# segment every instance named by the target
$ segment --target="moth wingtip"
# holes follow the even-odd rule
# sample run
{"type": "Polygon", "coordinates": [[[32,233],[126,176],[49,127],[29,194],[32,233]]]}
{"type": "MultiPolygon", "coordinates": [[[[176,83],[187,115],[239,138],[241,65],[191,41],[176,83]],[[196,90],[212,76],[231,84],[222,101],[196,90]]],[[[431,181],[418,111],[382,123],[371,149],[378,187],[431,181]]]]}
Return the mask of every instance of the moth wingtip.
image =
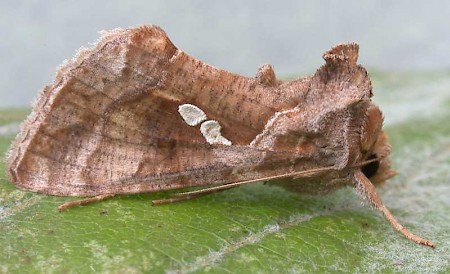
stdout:
{"type": "Polygon", "coordinates": [[[155,53],[162,53],[165,55],[172,57],[176,53],[177,49],[170,39],[165,31],[161,27],[151,24],[153,25],[142,25],[138,27],[129,29],[130,33],[130,42],[134,45],[142,48],[150,52],[155,53]]]}

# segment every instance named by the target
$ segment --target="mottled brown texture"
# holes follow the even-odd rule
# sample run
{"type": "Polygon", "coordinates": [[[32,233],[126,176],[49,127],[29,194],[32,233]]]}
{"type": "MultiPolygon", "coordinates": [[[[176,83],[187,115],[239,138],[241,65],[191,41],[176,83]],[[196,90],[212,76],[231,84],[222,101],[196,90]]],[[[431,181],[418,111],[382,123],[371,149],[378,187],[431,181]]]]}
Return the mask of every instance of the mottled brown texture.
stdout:
{"type": "Polygon", "coordinates": [[[366,70],[357,64],[358,45],[353,43],[338,45],[322,55],[326,62],[313,76],[300,78],[290,81],[278,81],[271,65],[262,65],[254,78],[245,77],[215,68],[193,58],[175,47],[161,28],[154,26],[144,26],[138,28],[106,32],[94,48],[81,50],[75,58],[65,63],[59,70],[53,84],[45,87],[10,150],[8,158],[8,170],[11,180],[20,188],[53,195],[82,196],[99,196],[90,200],[100,200],[111,195],[148,192],[203,185],[219,185],[282,175],[284,179],[271,182],[296,192],[319,193],[328,192],[344,185],[356,185],[363,196],[380,209],[374,188],[367,191],[367,180],[360,184],[362,173],[358,171],[365,160],[378,158],[377,168],[371,171],[371,183],[381,183],[395,174],[389,167],[390,147],[382,130],[382,116],[380,110],[371,102],[372,86],[366,70]],[[200,126],[189,126],[177,110],[183,104],[191,104],[203,110],[209,120],[217,121],[221,127],[221,134],[233,145],[209,144],[199,130],[200,126]],[[327,172],[301,172],[322,169],[327,172]],[[299,176],[284,176],[295,173],[299,176]]]}

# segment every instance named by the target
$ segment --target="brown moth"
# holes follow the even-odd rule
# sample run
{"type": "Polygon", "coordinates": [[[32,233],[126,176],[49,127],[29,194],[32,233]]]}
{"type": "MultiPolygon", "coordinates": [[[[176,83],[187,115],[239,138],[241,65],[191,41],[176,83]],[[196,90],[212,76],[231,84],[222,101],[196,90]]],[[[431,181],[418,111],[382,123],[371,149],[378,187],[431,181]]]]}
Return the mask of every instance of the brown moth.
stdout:
{"type": "Polygon", "coordinates": [[[101,200],[120,194],[142,193],[197,186],[216,185],[206,189],[182,193],[170,199],[154,201],[155,204],[178,201],[245,184],[267,181],[298,193],[325,193],[347,185],[353,185],[362,197],[382,213],[394,228],[413,241],[433,247],[431,242],[412,234],[398,222],[384,205],[375,190],[375,186],[395,175],[389,164],[390,147],[382,128],[382,113],[372,102],[372,86],[366,70],[357,63],[359,45],[353,43],[337,45],[322,56],[326,62],[314,75],[289,81],[278,81],[270,64],[261,66],[254,78],[248,78],[215,68],[193,58],[175,47],[162,29],[156,26],[144,26],[136,28],[106,32],[93,48],[80,50],[76,57],[61,66],[53,83],[44,88],[11,147],[7,158],[8,170],[11,181],[22,189],[53,195],[70,196],[92,196],[87,199],[69,202],[60,206],[61,210],[74,206],[101,200]]]}

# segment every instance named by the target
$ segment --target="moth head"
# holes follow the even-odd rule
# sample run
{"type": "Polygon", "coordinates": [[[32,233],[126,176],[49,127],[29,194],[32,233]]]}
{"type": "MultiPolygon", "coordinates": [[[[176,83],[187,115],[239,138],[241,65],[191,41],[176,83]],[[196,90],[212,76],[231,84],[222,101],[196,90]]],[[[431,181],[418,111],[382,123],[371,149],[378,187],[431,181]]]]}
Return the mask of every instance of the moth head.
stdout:
{"type": "Polygon", "coordinates": [[[379,184],[396,175],[396,171],[391,170],[390,165],[389,157],[391,149],[387,136],[382,129],[383,117],[379,108],[372,104],[367,109],[362,128],[361,143],[361,153],[362,157],[361,161],[368,161],[373,160],[373,161],[363,165],[360,169],[373,184],[379,184]]]}

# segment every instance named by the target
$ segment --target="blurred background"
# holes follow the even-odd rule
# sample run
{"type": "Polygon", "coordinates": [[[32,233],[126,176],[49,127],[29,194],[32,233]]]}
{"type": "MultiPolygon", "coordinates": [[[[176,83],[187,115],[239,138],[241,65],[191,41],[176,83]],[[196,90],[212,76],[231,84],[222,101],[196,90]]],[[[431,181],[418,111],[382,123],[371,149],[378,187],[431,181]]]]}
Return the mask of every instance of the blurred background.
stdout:
{"type": "Polygon", "coordinates": [[[0,1],[1,40],[0,45],[0,107],[11,107],[28,106],[41,88],[52,81],[57,66],[74,55],[77,49],[95,42],[99,36],[98,31],[148,24],[160,25],[178,48],[211,65],[248,76],[253,76],[260,64],[272,63],[279,78],[313,73],[323,62],[321,54],[338,42],[354,41],[360,44],[360,62],[371,71],[392,71],[439,70],[450,68],[450,33],[448,21],[450,14],[450,1],[420,1],[416,0],[388,1],[312,1],[236,1],[170,1],[158,0],[148,1],[104,0],[100,1],[72,0],[51,1],[37,0],[22,1],[0,1]]]}

